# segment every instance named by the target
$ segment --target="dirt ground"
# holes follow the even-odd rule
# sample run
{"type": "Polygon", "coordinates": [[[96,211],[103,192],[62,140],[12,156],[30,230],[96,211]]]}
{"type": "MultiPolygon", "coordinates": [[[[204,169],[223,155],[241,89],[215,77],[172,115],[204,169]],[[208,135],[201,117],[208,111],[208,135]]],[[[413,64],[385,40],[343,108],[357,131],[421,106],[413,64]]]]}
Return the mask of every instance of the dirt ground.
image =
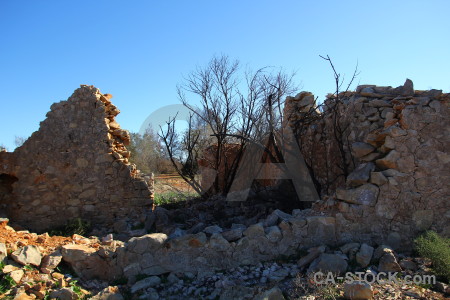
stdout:
{"type": "Polygon", "coordinates": [[[14,252],[17,248],[29,245],[33,245],[38,246],[40,250],[43,255],[49,254],[58,248],[63,245],[72,244],[85,244],[89,241],[91,247],[97,248],[101,245],[97,243],[92,243],[92,240],[89,240],[81,236],[75,235],[71,237],[55,236],[50,236],[46,233],[39,235],[35,233],[30,233],[27,231],[16,231],[8,225],[6,219],[3,219],[0,223],[0,243],[4,243],[9,250],[14,252]]]}

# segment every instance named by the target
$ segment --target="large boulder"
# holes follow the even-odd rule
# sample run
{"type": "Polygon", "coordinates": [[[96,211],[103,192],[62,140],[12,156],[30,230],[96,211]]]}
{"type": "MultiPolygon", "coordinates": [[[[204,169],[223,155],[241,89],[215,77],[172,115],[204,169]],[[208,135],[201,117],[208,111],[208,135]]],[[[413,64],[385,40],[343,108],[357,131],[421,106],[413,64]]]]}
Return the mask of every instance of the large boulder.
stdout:
{"type": "Polygon", "coordinates": [[[379,261],[378,271],[387,273],[394,272],[398,272],[402,271],[402,269],[397,260],[397,259],[394,254],[393,251],[386,251],[381,257],[379,261]]]}
{"type": "Polygon", "coordinates": [[[403,86],[400,86],[396,88],[393,90],[393,94],[398,94],[402,96],[413,96],[415,91],[414,92],[414,87],[413,83],[410,79],[406,79],[406,80],[403,86]]]}
{"type": "MultiPolygon", "coordinates": [[[[208,240],[206,235],[204,232],[200,232],[196,234],[188,234],[172,239],[167,242],[169,248],[176,251],[186,251],[192,248],[197,248],[205,246],[208,240]]],[[[155,251],[157,249],[149,249],[145,251],[151,253],[155,251]]]]}
{"type": "Polygon", "coordinates": [[[433,222],[434,214],[433,210],[418,210],[413,213],[412,218],[413,221],[415,226],[418,231],[424,231],[430,228],[433,222]]]}
{"type": "Polygon", "coordinates": [[[33,265],[37,267],[41,264],[42,256],[42,255],[37,246],[33,245],[30,245],[20,248],[12,253],[11,258],[12,256],[13,260],[23,265],[33,265]]]}
{"type": "Polygon", "coordinates": [[[265,236],[265,232],[264,227],[262,223],[258,223],[250,226],[243,232],[244,236],[246,236],[250,238],[252,238],[260,236],[265,236]]]}
{"type": "Polygon", "coordinates": [[[387,183],[388,181],[388,179],[384,176],[382,172],[371,172],[370,179],[370,183],[372,183],[378,186],[380,186],[387,183]]]}
{"type": "Polygon", "coordinates": [[[19,270],[15,270],[9,273],[9,275],[13,281],[17,284],[19,284],[24,275],[24,271],[21,269],[17,269],[19,270]]]}
{"type": "Polygon", "coordinates": [[[396,150],[392,150],[383,158],[376,160],[376,164],[379,168],[384,169],[396,169],[397,167],[398,160],[400,159],[400,155],[396,150]]]}
{"type": "Polygon", "coordinates": [[[147,288],[159,285],[161,283],[161,279],[157,276],[150,276],[152,277],[148,277],[137,282],[131,287],[131,293],[134,294],[139,291],[147,288]]]}
{"type": "Polygon", "coordinates": [[[375,169],[375,165],[371,162],[367,162],[369,163],[363,163],[358,166],[355,170],[348,175],[346,182],[348,187],[356,187],[364,184],[368,182],[370,178],[370,173],[375,169]]]}
{"type": "Polygon", "coordinates": [[[272,226],[265,229],[267,239],[271,242],[277,242],[282,239],[282,235],[281,231],[278,226],[272,226]]]}
{"type": "Polygon", "coordinates": [[[336,241],[336,220],[334,217],[322,216],[314,216],[310,217],[307,217],[307,232],[308,236],[312,239],[314,243],[319,243],[334,244],[336,241]]]}
{"type": "Polygon", "coordinates": [[[319,272],[326,273],[330,272],[336,275],[341,275],[346,272],[348,265],[347,260],[341,255],[336,254],[332,254],[322,253],[319,258],[312,262],[307,272],[308,274],[313,273],[319,272]]]}
{"type": "Polygon", "coordinates": [[[373,152],[376,148],[373,146],[369,144],[362,142],[356,142],[352,143],[351,147],[353,155],[357,158],[360,158],[364,156],[373,152]]]}
{"type": "Polygon", "coordinates": [[[222,232],[222,236],[229,242],[238,240],[239,239],[243,236],[243,233],[246,228],[245,225],[239,224],[233,224],[231,229],[222,232]]]}
{"type": "Polygon", "coordinates": [[[351,283],[345,283],[344,288],[344,298],[354,300],[368,300],[373,299],[373,290],[372,286],[368,283],[361,281],[355,281],[351,283]]]}
{"type": "Polygon", "coordinates": [[[220,226],[214,225],[213,226],[209,226],[205,228],[204,228],[203,232],[204,232],[210,235],[217,234],[223,232],[223,230],[220,226]]]}
{"type": "Polygon", "coordinates": [[[219,233],[214,233],[211,237],[209,241],[209,246],[213,249],[217,251],[224,252],[230,249],[230,243],[219,233]]]}
{"type": "Polygon", "coordinates": [[[62,259],[62,255],[60,251],[54,251],[54,252],[50,254],[43,257],[40,270],[44,273],[49,274],[56,268],[61,261],[62,259]]]}
{"type": "Polygon", "coordinates": [[[372,258],[373,252],[374,252],[374,248],[364,243],[365,244],[362,244],[359,250],[356,254],[356,260],[359,265],[364,268],[368,266],[372,258]]]}
{"type": "Polygon", "coordinates": [[[61,288],[59,289],[54,290],[49,294],[50,298],[50,299],[69,300],[75,300],[79,298],[78,296],[72,289],[68,288],[61,288]]]}
{"type": "Polygon", "coordinates": [[[161,248],[167,239],[167,235],[162,233],[154,233],[152,234],[148,234],[140,237],[136,237],[129,240],[127,244],[127,250],[134,253],[141,254],[148,251],[153,252],[161,248]]]}
{"type": "Polygon", "coordinates": [[[392,252],[393,250],[390,246],[386,245],[381,245],[377,247],[373,254],[373,257],[375,260],[379,260],[384,254],[388,252],[392,252]]]}
{"type": "Polygon", "coordinates": [[[370,206],[374,206],[377,202],[378,197],[379,193],[379,188],[375,185],[368,183],[357,188],[348,190],[342,189],[336,189],[336,198],[352,204],[356,204],[370,206]]]}
{"type": "Polygon", "coordinates": [[[84,279],[98,278],[104,280],[110,280],[119,276],[121,271],[114,263],[110,264],[107,259],[103,259],[98,253],[96,249],[83,245],[63,245],[61,251],[63,260],[70,264],[77,275],[84,279]]]}
{"type": "Polygon", "coordinates": [[[325,252],[326,247],[324,246],[319,246],[321,247],[310,248],[308,251],[309,253],[298,260],[297,265],[301,268],[308,266],[309,264],[321,254],[325,252]]]}
{"type": "Polygon", "coordinates": [[[93,300],[124,300],[124,299],[119,290],[118,287],[114,286],[108,286],[90,299],[93,300]]]}

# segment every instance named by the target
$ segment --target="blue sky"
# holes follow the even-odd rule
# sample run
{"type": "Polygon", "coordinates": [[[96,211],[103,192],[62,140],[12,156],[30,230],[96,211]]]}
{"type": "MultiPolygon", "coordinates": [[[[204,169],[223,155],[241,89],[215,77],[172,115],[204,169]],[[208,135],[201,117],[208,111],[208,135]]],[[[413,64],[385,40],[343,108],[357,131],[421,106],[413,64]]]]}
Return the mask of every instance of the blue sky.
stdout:
{"type": "Polygon", "coordinates": [[[333,91],[333,78],[328,65],[318,56],[329,54],[340,72],[350,77],[357,60],[360,70],[359,83],[399,86],[408,78],[412,79],[416,89],[438,88],[448,92],[450,87],[450,0],[406,1],[264,1],[113,1],[42,1],[0,0],[0,143],[14,150],[14,136],[29,137],[38,127],[53,102],[67,99],[80,84],[91,84],[114,96],[113,101],[122,112],[117,119],[123,128],[137,132],[148,115],[164,105],[177,103],[176,86],[194,67],[205,65],[214,54],[226,54],[253,68],[275,66],[297,71],[297,79],[303,89],[313,92],[321,99],[329,92],[333,91]]]}

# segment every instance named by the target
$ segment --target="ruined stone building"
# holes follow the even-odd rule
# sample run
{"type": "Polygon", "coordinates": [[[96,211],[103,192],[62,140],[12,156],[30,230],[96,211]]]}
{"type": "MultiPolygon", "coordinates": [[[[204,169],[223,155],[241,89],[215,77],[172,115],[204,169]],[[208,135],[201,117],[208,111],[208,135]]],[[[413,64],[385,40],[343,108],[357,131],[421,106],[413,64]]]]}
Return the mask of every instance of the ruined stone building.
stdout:
{"type": "Polygon", "coordinates": [[[41,231],[63,225],[69,220],[79,218],[91,221],[95,225],[110,226],[116,219],[138,215],[152,205],[151,192],[146,181],[140,175],[135,166],[128,161],[130,154],[125,147],[130,141],[129,133],[121,128],[115,119],[119,111],[111,102],[108,94],[102,95],[100,91],[92,86],[83,85],[67,100],[52,105],[46,119],[40,124],[40,128],[20,147],[11,153],[0,152],[0,211],[14,222],[32,230],[41,231]]]}
{"type": "Polygon", "coordinates": [[[295,97],[289,97],[286,101],[285,113],[288,117],[290,126],[296,131],[306,162],[311,166],[314,178],[320,183],[322,196],[327,194],[328,200],[318,206],[332,213],[336,219],[337,232],[337,240],[344,241],[358,237],[381,243],[388,239],[395,240],[399,244],[411,246],[412,238],[426,230],[434,230],[445,236],[450,236],[450,120],[450,95],[438,90],[422,91],[414,90],[412,81],[408,79],[403,86],[395,88],[370,85],[359,86],[355,92],[340,93],[338,103],[335,95],[325,101],[320,118],[314,110],[311,114],[313,96],[309,93],[301,93],[295,97]]]}
{"type": "MultiPolygon", "coordinates": [[[[351,242],[366,243],[373,246],[388,245],[394,249],[410,249],[413,238],[423,231],[433,230],[444,236],[450,237],[450,95],[438,90],[422,91],[414,90],[412,81],[408,80],[398,88],[361,85],[353,92],[346,92],[328,97],[321,108],[316,107],[313,94],[306,92],[287,98],[284,110],[285,128],[291,128],[321,197],[310,209],[296,209],[288,213],[277,210],[251,224],[234,224],[230,227],[209,226],[197,227],[195,232],[171,226],[172,231],[149,234],[133,238],[105,254],[81,245],[66,245],[63,254],[82,278],[102,278],[110,280],[125,277],[132,280],[137,274],[158,275],[170,272],[192,272],[225,269],[273,259],[281,254],[290,255],[301,249],[322,245],[340,246],[351,242]]],[[[24,144],[12,153],[0,152],[0,201],[2,212],[14,222],[33,230],[45,230],[49,227],[65,223],[69,219],[78,217],[106,226],[121,218],[138,216],[152,204],[150,188],[133,165],[128,162],[129,153],[125,147],[129,140],[128,133],[120,128],[113,118],[120,112],[110,102],[108,97],[92,86],[82,86],[67,100],[53,105],[41,127],[24,144]]],[[[149,225],[168,220],[163,209],[147,213],[149,225]]]]}

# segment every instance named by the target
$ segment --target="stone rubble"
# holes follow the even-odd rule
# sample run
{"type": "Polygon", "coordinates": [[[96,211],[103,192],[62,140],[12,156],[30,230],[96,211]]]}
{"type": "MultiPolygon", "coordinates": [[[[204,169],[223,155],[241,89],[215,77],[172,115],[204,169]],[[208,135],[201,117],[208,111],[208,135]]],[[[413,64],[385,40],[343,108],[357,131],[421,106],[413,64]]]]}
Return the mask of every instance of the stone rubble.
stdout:
{"type": "Polygon", "coordinates": [[[36,246],[32,245],[28,246],[26,246],[15,251],[11,254],[12,259],[18,263],[22,264],[23,265],[30,265],[39,266],[41,263],[42,256],[39,250],[36,246]]]}
{"type": "MultiPolygon", "coordinates": [[[[116,241],[101,245],[98,238],[86,238],[75,235],[71,238],[72,244],[65,244],[47,249],[40,245],[32,247],[25,245],[17,248],[15,253],[24,253],[26,249],[34,249],[44,258],[36,268],[16,263],[13,259],[10,244],[0,243],[0,248],[6,248],[9,255],[3,259],[6,263],[1,272],[8,275],[17,283],[17,287],[9,291],[18,299],[42,299],[46,294],[51,298],[68,299],[81,299],[72,287],[72,282],[79,281],[83,287],[79,292],[98,300],[114,299],[123,300],[126,293],[131,293],[133,299],[226,299],[279,299],[288,295],[287,299],[299,299],[304,288],[298,286],[298,279],[312,272],[322,271],[337,274],[360,271],[371,272],[375,277],[378,272],[387,271],[386,266],[398,266],[390,271],[398,271],[402,276],[408,274],[430,274],[429,261],[422,259],[409,257],[396,253],[387,246],[381,245],[374,251],[374,247],[367,244],[349,243],[342,245],[336,251],[324,245],[309,248],[307,252],[295,252],[289,257],[275,257],[271,260],[250,265],[239,265],[221,270],[209,268],[196,269],[192,267],[185,269],[179,267],[170,272],[170,265],[152,265],[153,257],[162,246],[173,245],[168,248],[201,247],[208,244],[215,247],[217,252],[229,251],[229,243],[218,233],[213,233],[209,239],[204,232],[193,235],[188,234],[169,240],[165,234],[152,234],[132,239],[127,243],[116,241]],[[70,265],[78,277],[68,274],[58,273],[62,262],[70,265]],[[140,253],[142,260],[136,265],[133,256],[140,253]],[[143,273],[139,265],[148,268],[152,272],[143,273]],[[116,266],[126,263],[122,274],[116,266]],[[132,252],[124,256],[126,247],[132,252]],[[121,281],[118,287],[110,284],[121,281]],[[159,275],[149,275],[155,272],[159,275]],[[356,263],[350,264],[353,259],[356,263]],[[369,265],[363,266],[368,261],[369,265]]],[[[450,291],[446,285],[438,282],[435,288],[436,292],[428,290],[417,291],[412,287],[391,287],[392,291],[384,291],[381,286],[354,283],[340,286],[341,295],[349,299],[372,299],[376,291],[380,296],[394,291],[400,295],[427,295],[428,299],[440,299],[438,292],[445,293],[450,291]]],[[[16,232],[6,225],[2,228],[12,234],[26,236],[31,234],[24,232],[16,232]]],[[[261,239],[260,230],[252,230],[250,235],[257,239],[261,239]]],[[[43,246],[45,240],[39,239],[43,246]]],[[[197,257],[204,259],[205,255],[197,257]]],[[[177,260],[178,264],[185,262],[177,260]]],[[[177,255],[171,257],[176,259],[177,255]]]]}

